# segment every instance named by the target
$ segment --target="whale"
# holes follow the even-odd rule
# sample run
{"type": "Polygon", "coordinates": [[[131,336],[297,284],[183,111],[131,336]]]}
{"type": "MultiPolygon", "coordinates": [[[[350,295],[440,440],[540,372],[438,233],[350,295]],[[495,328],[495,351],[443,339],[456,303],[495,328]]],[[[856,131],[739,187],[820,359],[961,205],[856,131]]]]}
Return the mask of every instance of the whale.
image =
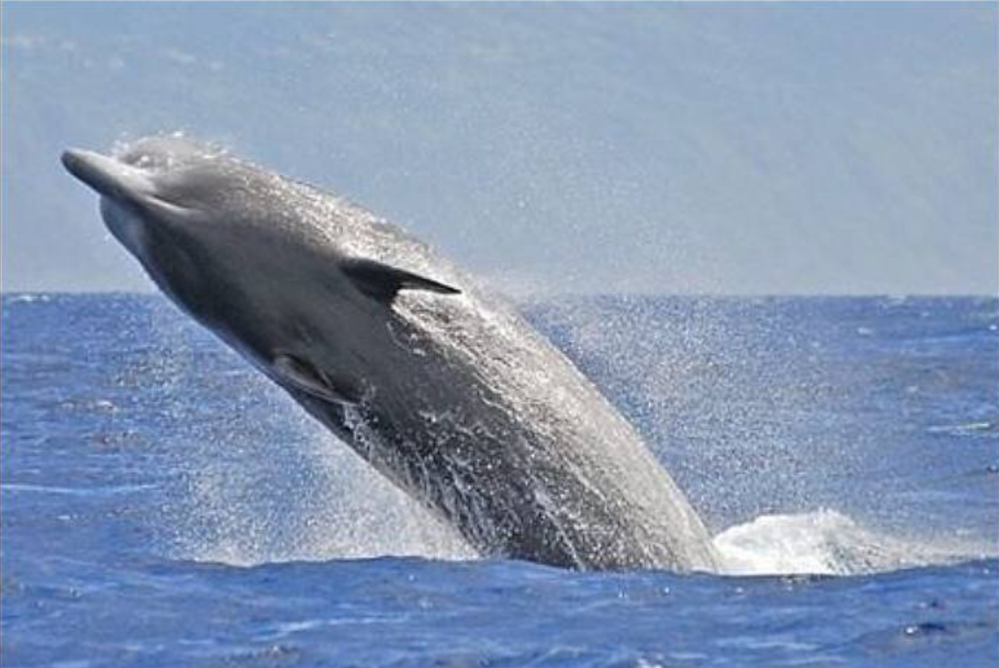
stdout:
{"type": "Polygon", "coordinates": [[[567,357],[537,331],[508,302],[399,227],[338,195],[266,169],[216,145],[173,134],[141,138],[107,154],[72,148],[61,154],[64,168],[97,193],[104,224],[172,302],[241,355],[375,469],[457,532],[482,557],[518,559],[578,570],[667,569],[682,572],[716,570],[718,559],[702,519],[633,427],[567,357]]]}

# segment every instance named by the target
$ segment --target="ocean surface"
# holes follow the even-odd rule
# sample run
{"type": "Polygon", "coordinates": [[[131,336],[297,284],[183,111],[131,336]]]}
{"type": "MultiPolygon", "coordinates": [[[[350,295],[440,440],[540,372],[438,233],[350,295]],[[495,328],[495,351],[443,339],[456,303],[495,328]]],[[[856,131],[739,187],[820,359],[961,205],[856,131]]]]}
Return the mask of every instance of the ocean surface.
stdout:
{"type": "Polygon", "coordinates": [[[993,666],[999,661],[999,474],[999,302],[994,298],[760,298],[628,297],[560,298],[522,304],[527,316],[579,365],[638,428],[703,516],[724,559],[723,572],[680,575],[667,572],[579,573],[515,561],[478,559],[457,537],[371,471],[259,374],[158,296],[19,294],[2,297],[0,660],[4,668],[134,666],[993,666]]]}

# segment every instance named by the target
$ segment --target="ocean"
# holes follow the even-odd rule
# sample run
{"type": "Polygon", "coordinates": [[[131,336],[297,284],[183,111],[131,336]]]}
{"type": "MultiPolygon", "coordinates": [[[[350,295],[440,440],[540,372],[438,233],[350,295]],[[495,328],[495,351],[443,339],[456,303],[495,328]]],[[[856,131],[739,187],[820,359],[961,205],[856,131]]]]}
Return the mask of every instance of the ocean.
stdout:
{"type": "Polygon", "coordinates": [[[579,366],[638,429],[701,514],[724,561],[720,573],[574,572],[524,562],[478,558],[458,537],[377,475],[257,372],[158,295],[7,294],[2,297],[2,378],[0,495],[0,661],[4,668],[138,666],[993,666],[999,662],[999,301],[994,297],[737,297],[619,296],[545,298],[520,304],[525,315],[579,366]]]}

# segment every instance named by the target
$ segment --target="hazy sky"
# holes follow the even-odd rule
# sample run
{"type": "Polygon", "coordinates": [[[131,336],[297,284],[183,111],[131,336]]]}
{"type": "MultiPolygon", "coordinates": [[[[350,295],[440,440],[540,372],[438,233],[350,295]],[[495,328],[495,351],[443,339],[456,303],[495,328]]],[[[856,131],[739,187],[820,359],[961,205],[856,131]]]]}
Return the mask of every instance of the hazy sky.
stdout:
{"type": "Polygon", "coordinates": [[[263,164],[346,195],[431,241],[463,265],[509,290],[773,293],[997,293],[999,254],[997,223],[997,53],[997,4],[504,4],[58,4],[5,2],[2,7],[2,276],[4,290],[150,289],[134,261],[106,234],[92,194],[61,170],[58,153],[68,145],[101,149],[148,133],[177,130],[220,142],[263,164]]]}

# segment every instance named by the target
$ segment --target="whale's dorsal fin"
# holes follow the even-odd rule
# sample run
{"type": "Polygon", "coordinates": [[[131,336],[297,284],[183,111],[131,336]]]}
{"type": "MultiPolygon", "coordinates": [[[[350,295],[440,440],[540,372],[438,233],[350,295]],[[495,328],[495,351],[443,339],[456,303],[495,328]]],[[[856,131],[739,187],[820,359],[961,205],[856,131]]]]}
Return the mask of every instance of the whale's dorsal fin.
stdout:
{"type": "Polygon", "coordinates": [[[278,353],[272,361],[272,369],[284,382],[299,390],[318,398],[334,403],[353,405],[359,404],[364,394],[359,388],[347,382],[338,382],[336,378],[330,376],[303,359],[287,353],[278,353]]]}
{"type": "Polygon", "coordinates": [[[390,304],[401,289],[424,290],[445,294],[459,294],[460,290],[434,280],[369,259],[351,259],[344,262],[341,269],[354,283],[361,292],[374,299],[390,304]]]}

